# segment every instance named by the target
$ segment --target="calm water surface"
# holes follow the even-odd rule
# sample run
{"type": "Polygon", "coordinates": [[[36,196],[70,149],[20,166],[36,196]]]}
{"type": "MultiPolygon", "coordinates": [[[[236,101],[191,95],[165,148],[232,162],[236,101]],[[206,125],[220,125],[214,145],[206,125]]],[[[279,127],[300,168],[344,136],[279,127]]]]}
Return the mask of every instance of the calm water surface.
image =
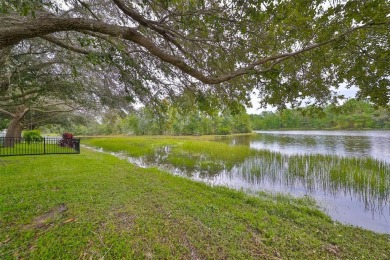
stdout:
{"type": "Polygon", "coordinates": [[[264,149],[278,152],[289,155],[300,154],[326,154],[353,157],[370,157],[390,163],[390,131],[256,131],[257,135],[253,136],[237,136],[233,138],[224,138],[220,141],[230,142],[231,144],[246,145],[256,149],[264,149]]]}
{"type": "MultiPolygon", "coordinates": [[[[237,166],[229,172],[222,173],[214,178],[211,182],[220,185],[226,185],[237,189],[242,188],[252,190],[260,190],[290,194],[296,196],[308,195],[316,199],[319,203],[332,218],[343,223],[359,226],[383,233],[390,233],[390,131],[256,131],[256,135],[248,136],[222,137],[216,140],[233,145],[245,145],[255,149],[272,151],[280,153],[289,158],[296,155],[314,155],[319,154],[336,156],[341,158],[348,157],[364,159],[371,158],[382,162],[387,166],[381,179],[382,189],[376,190],[368,187],[369,180],[361,185],[354,183],[352,174],[346,178],[349,180],[337,183],[337,176],[330,176],[333,168],[337,175],[337,167],[342,164],[336,160],[326,163],[319,164],[304,174],[292,174],[288,169],[293,160],[286,159],[284,168],[278,164],[272,167],[277,169],[275,174],[274,169],[257,171],[256,167],[262,162],[256,163],[256,159],[249,159],[240,166],[237,166]],[[248,171],[248,167],[256,170],[248,171]]],[[[370,175],[370,170],[365,174],[370,175]]]]}

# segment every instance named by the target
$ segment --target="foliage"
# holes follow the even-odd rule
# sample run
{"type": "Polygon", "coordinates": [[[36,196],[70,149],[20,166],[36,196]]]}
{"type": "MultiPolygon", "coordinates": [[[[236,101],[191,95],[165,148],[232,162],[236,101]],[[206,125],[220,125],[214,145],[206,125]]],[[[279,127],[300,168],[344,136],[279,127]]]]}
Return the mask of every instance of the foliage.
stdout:
{"type": "Polygon", "coordinates": [[[259,115],[250,115],[250,119],[253,127],[255,130],[266,129],[390,129],[390,111],[386,108],[374,108],[374,106],[367,102],[350,99],[342,105],[338,107],[331,105],[327,106],[323,111],[313,111],[311,107],[300,109],[287,109],[276,112],[264,112],[259,115]]]}
{"type": "Polygon", "coordinates": [[[63,133],[62,136],[63,139],[73,139],[73,134],[69,133],[63,133]]]}
{"type": "MultiPolygon", "coordinates": [[[[97,125],[97,133],[109,134],[127,131],[140,134],[203,134],[216,133],[223,134],[250,131],[246,117],[236,118],[223,113],[236,114],[250,103],[251,93],[256,90],[263,106],[270,104],[282,109],[290,106],[294,108],[306,102],[321,106],[330,102],[336,104],[340,97],[334,90],[342,83],[359,88],[358,96],[383,107],[389,105],[389,32],[390,19],[386,0],[350,1],[281,1],[247,1],[237,0],[173,1],[75,0],[63,1],[47,0],[21,1],[0,1],[0,113],[9,120],[9,136],[19,136],[24,128],[35,129],[38,125],[54,123],[60,112],[83,111],[94,117],[92,111],[98,111],[96,118],[113,111],[119,115],[97,125]],[[148,109],[136,113],[131,107],[143,103],[148,109]],[[120,113],[130,113],[133,126],[119,118],[125,117],[120,113]]],[[[286,111],[276,123],[285,128],[299,123],[286,111]]],[[[355,127],[369,127],[365,117],[355,127]]],[[[93,132],[82,125],[76,125],[84,132],[93,132]]]]}
{"type": "Polygon", "coordinates": [[[103,114],[102,123],[92,122],[87,126],[75,125],[73,131],[80,135],[107,135],[111,134],[156,135],[204,135],[219,134],[224,135],[234,133],[247,133],[251,131],[251,126],[249,117],[243,109],[239,113],[233,114],[228,109],[221,113],[215,112],[210,115],[206,113],[196,109],[179,112],[180,108],[173,105],[161,111],[153,107],[147,107],[131,112],[122,118],[117,115],[110,113],[103,114]]]}
{"type": "MultiPolygon", "coordinates": [[[[1,21],[0,36],[0,48],[18,48],[41,41],[45,52],[55,53],[61,49],[73,59],[67,71],[72,76],[87,75],[83,81],[103,81],[104,89],[95,92],[103,101],[116,103],[105,96],[109,93],[120,93],[131,103],[139,102],[147,105],[164,98],[199,104],[202,111],[227,106],[232,109],[249,103],[250,93],[257,88],[263,105],[271,104],[283,109],[288,103],[294,107],[309,100],[318,105],[334,102],[340,97],[331,89],[343,83],[360,88],[359,95],[381,106],[389,105],[389,26],[388,5],[386,0],[316,1],[244,1],[240,0],[224,1],[215,0],[195,1],[165,1],[160,0],[142,1],[103,0],[67,1],[61,4],[53,0],[36,0],[32,1],[2,1],[0,5],[1,21]],[[95,65],[99,68],[94,78],[88,73],[95,65]]],[[[87,84],[90,90],[94,90],[94,84],[87,84]]]]}
{"type": "Polygon", "coordinates": [[[4,129],[8,126],[9,120],[5,118],[2,117],[0,113],[0,132],[3,128],[4,129]]]}
{"type": "MultiPolygon", "coordinates": [[[[9,127],[14,123],[19,124],[18,130],[27,129],[34,129],[46,124],[58,124],[65,126],[71,121],[80,121],[81,108],[84,114],[90,113],[102,108],[102,106],[128,108],[127,102],[122,98],[124,91],[117,88],[114,93],[106,88],[103,84],[113,84],[114,77],[98,77],[95,73],[102,70],[105,65],[98,65],[92,66],[85,61],[85,57],[74,55],[63,49],[50,49],[48,44],[37,39],[2,51],[0,62],[0,113],[2,118],[6,118],[9,127]],[[77,67],[77,73],[73,73],[75,67],[77,67]],[[75,112],[71,116],[70,112],[75,112]]],[[[10,136],[19,136],[21,133],[12,133],[13,128],[8,130],[10,136]]]]}
{"type": "Polygon", "coordinates": [[[75,146],[75,140],[73,138],[73,134],[69,133],[68,134],[67,132],[62,134],[62,138],[59,142],[59,144],[61,147],[65,147],[74,148],[75,146]]]}
{"type": "Polygon", "coordinates": [[[43,139],[39,130],[28,130],[23,132],[23,137],[25,141],[29,144],[32,143],[41,142],[43,139]]]}

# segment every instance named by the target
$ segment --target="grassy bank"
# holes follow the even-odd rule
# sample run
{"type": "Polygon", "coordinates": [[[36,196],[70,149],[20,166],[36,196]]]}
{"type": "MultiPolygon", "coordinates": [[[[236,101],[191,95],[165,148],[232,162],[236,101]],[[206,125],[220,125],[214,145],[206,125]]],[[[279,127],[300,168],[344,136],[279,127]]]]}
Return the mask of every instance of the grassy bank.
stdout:
{"type": "Polygon", "coordinates": [[[257,198],[224,188],[214,188],[152,169],[142,169],[109,155],[97,153],[83,149],[81,155],[56,155],[21,157],[5,157],[0,159],[0,259],[24,258],[31,259],[77,259],[102,258],[110,259],[129,258],[213,258],[217,259],[234,258],[248,259],[253,258],[275,259],[279,258],[310,259],[352,258],[389,259],[390,237],[363,230],[334,223],[325,215],[314,208],[310,200],[261,195],[257,198]]]}

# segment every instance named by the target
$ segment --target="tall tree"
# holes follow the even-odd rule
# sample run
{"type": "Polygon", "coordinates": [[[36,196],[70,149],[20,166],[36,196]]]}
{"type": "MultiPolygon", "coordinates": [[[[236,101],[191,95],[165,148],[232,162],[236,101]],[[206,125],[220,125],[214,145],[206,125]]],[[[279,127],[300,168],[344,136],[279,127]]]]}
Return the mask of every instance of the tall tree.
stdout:
{"type": "Polygon", "coordinates": [[[55,49],[40,40],[34,40],[20,44],[12,48],[7,48],[5,54],[0,61],[0,69],[2,77],[0,79],[1,92],[0,101],[0,115],[10,119],[6,137],[20,137],[22,129],[27,127],[32,128],[47,123],[53,123],[59,113],[69,112],[81,109],[90,109],[97,108],[99,104],[114,106],[119,106],[123,104],[118,97],[125,93],[119,86],[113,87],[116,77],[112,71],[108,71],[104,74],[99,73],[103,68],[102,62],[97,66],[91,66],[90,63],[85,63],[85,57],[74,56],[71,52],[60,48],[55,49]]]}
{"type": "MultiPolygon", "coordinates": [[[[207,98],[217,96],[219,101],[231,104],[249,101],[249,92],[255,88],[259,89],[262,102],[283,107],[287,103],[298,105],[308,98],[320,105],[336,97],[331,87],[336,88],[342,81],[360,87],[360,95],[366,97],[380,105],[389,105],[389,62],[380,62],[390,60],[389,43],[389,9],[387,0],[315,1],[304,0],[296,1],[243,0],[221,1],[217,0],[187,1],[161,0],[139,1],[111,0],[66,0],[62,1],[40,0],[29,1],[25,0],[3,1],[0,5],[1,18],[0,39],[0,48],[6,48],[39,37],[56,45],[83,54],[96,47],[96,41],[104,41],[109,47],[108,58],[121,67],[121,77],[127,81],[129,96],[148,103],[148,97],[175,96],[189,90],[196,95],[206,94],[207,98]]],[[[95,55],[89,55],[92,62],[95,55]]]]}

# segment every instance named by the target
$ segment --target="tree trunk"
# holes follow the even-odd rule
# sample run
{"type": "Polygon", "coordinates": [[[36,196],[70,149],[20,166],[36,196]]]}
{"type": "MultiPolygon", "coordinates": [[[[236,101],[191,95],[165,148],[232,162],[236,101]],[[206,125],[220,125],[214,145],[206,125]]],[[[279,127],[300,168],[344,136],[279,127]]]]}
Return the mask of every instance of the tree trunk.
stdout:
{"type": "Polygon", "coordinates": [[[21,134],[23,128],[22,121],[23,117],[14,117],[16,118],[12,118],[9,125],[7,129],[6,137],[4,143],[4,147],[13,147],[15,143],[16,143],[20,142],[21,134]]]}

